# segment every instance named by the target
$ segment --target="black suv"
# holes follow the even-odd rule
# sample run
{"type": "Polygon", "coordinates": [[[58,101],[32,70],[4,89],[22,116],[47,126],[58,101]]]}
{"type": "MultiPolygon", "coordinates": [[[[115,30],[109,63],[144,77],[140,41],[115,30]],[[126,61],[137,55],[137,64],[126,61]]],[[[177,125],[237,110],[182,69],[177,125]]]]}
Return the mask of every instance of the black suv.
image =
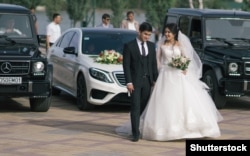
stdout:
{"type": "Polygon", "coordinates": [[[39,50],[39,46],[37,34],[35,32],[33,17],[28,9],[18,5],[0,4],[0,96],[7,97],[29,97],[30,101],[30,106],[32,111],[42,112],[46,112],[50,107],[51,92],[52,70],[52,65],[49,65],[46,58],[39,50]]]}
{"type": "Polygon", "coordinates": [[[181,31],[189,37],[192,44],[202,61],[203,65],[203,75],[202,79],[210,88],[210,94],[214,100],[217,108],[223,108],[230,97],[240,97],[248,94],[250,90],[250,13],[248,12],[228,10],[202,9],[176,8],[172,8],[167,11],[167,14],[164,23],[176,23],[179,27],[181,31]]]}

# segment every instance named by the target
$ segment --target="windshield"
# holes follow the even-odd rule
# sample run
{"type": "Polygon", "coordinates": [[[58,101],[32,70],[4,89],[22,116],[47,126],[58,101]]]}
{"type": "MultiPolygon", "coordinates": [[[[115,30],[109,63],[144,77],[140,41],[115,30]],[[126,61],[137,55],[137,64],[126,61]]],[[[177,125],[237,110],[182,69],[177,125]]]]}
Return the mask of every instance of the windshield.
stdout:
{"type": "Polygon", "coordinates": [[[4,35],[10,38],[31,38],[32,36],[31,28],[30,23],[29,17],[28,15],[12,14],[0,14],[0,35],[4,35]]]}
{"type": "Polygon", "coordinates": [[[123,45],[129,41],[130,41],[136,38],[136,33],[132,34],[90,34],[83,36],[83,42],[82,47],[84,55],[85,54],[94,55],[98,55],[101,51],[106,50],[114,50],[120,53],[122,53],[123,49],[123,45]]]}
{"type": "Polygon", "coordinates": [[[213,39],[213,38],[229,40],[236,39],[250,39],[250,19],[231,18],[212,18],[210,19],[206,19],[205,23],[206,25],[206,39],[209,40],[213,39]]]}

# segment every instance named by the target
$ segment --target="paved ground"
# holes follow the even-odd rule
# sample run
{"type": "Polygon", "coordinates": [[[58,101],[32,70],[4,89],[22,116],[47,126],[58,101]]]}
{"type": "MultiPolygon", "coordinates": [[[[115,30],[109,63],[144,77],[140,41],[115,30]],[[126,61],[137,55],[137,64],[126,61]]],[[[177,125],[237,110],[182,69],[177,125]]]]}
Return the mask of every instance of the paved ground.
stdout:
{"type": "MultiPolygon", "coordinates": [[[[142,140],[135,143],[128,140],[128,138],[117,135],[114,131],[115,128],[129,119],[128,117],[129,107],[125,106],[101,106],[90,112],[83,112],[78,110],[75,104],[75,99],[67,95],[63,95],[52,97],[52,106],[48,112],[44,113],[40,113],[30,112],[27,98],[16,98],[12,99],[4,98],[0,98],[0,156],[83,156],[167,156],[185,156],[185,140],[166,142],[158,142],[142,140]]],[[[250,139],[250,98],[247,97],[241,100],[234,100],[227,104],[226,108],[220,111],[225,120],[219,124],[222,132],[222,136],[215,139],[250,139]]]]}

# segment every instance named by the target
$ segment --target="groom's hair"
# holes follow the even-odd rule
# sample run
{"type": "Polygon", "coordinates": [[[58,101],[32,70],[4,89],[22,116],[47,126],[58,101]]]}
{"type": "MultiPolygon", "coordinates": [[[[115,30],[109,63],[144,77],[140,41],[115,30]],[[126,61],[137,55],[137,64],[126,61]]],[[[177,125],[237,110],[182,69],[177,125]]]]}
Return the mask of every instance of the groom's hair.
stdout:
{"type": "Polygon", "coordinates": [[[153,29],[152,28],[151,24],[148,23],[148,22],[144,22],[140,25],[139,30],[140,32],[147,31],[152,32],[153,29]]]}

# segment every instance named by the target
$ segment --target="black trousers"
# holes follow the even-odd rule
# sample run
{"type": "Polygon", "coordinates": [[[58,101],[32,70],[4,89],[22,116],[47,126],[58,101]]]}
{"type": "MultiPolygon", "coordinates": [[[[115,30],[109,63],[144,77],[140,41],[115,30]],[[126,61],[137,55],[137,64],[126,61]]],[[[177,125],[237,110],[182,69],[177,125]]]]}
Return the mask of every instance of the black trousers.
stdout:
{"type": "Polygon", "coordinates": [[[134,92],[132,92],[131,97],[131,114],[130,112],[131,119],[132,131],[133,137],[139,137],[140,133],[139,129],[140,121],[140,116],[144,110],[146,106],[150,96],[151,89],[150,80],[149,82],[149,77],[142,77],[141,85],[135,86],[134,84],[134,92]]]}

